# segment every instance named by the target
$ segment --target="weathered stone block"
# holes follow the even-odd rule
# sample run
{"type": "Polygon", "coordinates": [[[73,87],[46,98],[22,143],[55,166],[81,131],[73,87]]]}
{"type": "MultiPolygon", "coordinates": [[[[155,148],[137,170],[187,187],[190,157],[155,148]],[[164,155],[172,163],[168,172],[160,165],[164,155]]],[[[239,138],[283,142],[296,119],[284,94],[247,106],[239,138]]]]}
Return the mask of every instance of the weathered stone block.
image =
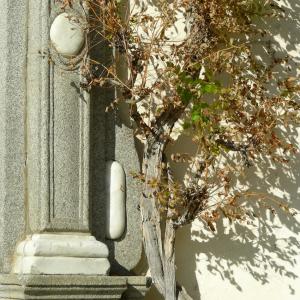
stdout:
{"type": "Polygon", "coordinates": [[[130,287],[129,293],[124,294],[122,299],[132,300],[137,299],[142,299],[149,286],[150,283],[148,279],[144,277],[125,277],[103,276],[86,276],[74,275],[70,276],[62,275],[22,275],[18,276],[10,275],[0,275],[0,299],[5,300],[10,300],[14,299],[19,300],[23,299],[30,300],[40,300],[49,299],[56,300],[79,299],[83,300],[88,299],[107,299],[105,300],[121,299],[122,295],[127,288],[130,287]]]}

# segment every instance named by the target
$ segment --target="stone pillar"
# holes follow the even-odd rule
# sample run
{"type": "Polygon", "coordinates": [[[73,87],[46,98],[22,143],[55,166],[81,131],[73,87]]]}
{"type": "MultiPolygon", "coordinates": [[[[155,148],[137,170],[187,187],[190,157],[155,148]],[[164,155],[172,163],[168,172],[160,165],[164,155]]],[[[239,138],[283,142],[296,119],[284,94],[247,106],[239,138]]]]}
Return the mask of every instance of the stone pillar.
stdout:
{"type": "MultiPolygon", "coordinates": [[[[88,44],[85,28],[88,13],[79,0],[73,1],[73,7],[62,11],[59,5],[62,1],[50,0],[0,0],[0,216],[0,299],[57,299],[143,299],[150,283],[144,276],[137,276],[133,269],[138,265],[142,250],[142,240],[138,207],[139,185],[129,175],[131,171],[138,171],[139,165],[131,129],[124,125],[116,115],[105,115],[105,106],[111,99],[101,90],[93,91],[93,110],[90,109],[90,95],[81,89],[81,65],[88,60],[86,51],[88,44]],[[126,183],[123,194],[124,223],[118,235],[105,236],[107,220],[107,195],[105,187],[107,161],[118,161],[124,169],[122,182],[126,183]]],[[[104,49],[98,49],[102,56],[106,55],[104,49]]]]}
{"type": "Polygon", "coordinates": [[[27,233],[31,234],[17,248],[13,272],[20,274],[107,274],[109,269],[108,252],[106,245],[96,240],[89,232],[89,135],[90,103],[89,94],[80,88],[82,63],[87,61],[87,38],[85,33],[87,12],[80,2],[75,0],[72,7],[62,11],[58,1],[42,1],[30,0],[28,6],[28,40],[27,73],[26,134],[26,142],[27,218],[27,233]]]}

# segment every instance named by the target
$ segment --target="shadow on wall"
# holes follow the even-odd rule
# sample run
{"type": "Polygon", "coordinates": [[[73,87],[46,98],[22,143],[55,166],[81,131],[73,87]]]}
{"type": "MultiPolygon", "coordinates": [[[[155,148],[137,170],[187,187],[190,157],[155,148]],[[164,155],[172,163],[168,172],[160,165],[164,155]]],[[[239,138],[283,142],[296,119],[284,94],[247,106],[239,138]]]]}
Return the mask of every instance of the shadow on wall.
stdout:
{"type": "MultiPolygon", "coordinates": [[[[263,299],[263,295],[268,295],[274,299],[284,299],[284,295],[294,299],[300,299],[299,281],[300,271],[300,218],[292,216],[279,210],[275,215],[269,210],[261,209],[255,201],[249,199],[248,203],[259,217],[251,219],[248,224],[226,224],[219,222],[216,227],[216,233],[212,233],[202,222],[196,221],[191,225],[181,229],[177,234],[176,251],[177,279],[187,290],[193,299],[226,299],[224,292],[229,299],[250,299],[256,296],[256,299],[263,299]],[[249,283],[259,289],[249,292],[249,283]],[[278,283],[278,290],[270,290],[269,286],[275,287],[278,283]]],[[[265,158],[261,158],[260,167],[252,167],[246,171],[244,178],[236,178],[236,184],[250,187],[254,191],[263,195],[272,195],[272,200],[284,201],[300,213],[300,154],[298,153],[288,164],[279,166],[265,158]]],[[[276,57],[283,58],[290,54],[293,58],[289,62],[290,67],[288,71],[290,76],[298,76],[298,65],[300,61],[300,2],[292,0],[279,2],[285,11],[285,18],[274,18],[271,22],[258,24],[270,31],[270,42],[262,41],[257,41],[255,48],[262,62],[268,62],[269,56],[273,53],[276,57]]],[[[181,136],[171,148],[172,152],[193,152],[193,146],[186,136],[181,136]]],[[[300,130],[292,126],[283,133],[286,139],[300,148],[300,130]]],[[[184,165],[178,164],[174,166],[177,179],[181,180],[183,176],[184,165]]],[[[153,289],[148,295],[146,299],[162,299],[153,289]]],[[[285,68],[276,69],[280,78],[286,78],[287,74],[285,68]]]]}
{"type": "MultiPolygon", "coordinates": [[[[212,233],[205,224],[196,220],[192,225],[184,227],[177,232],[176,250],[177,280],[186,288],[193,299],[219,299],[205,296],[211,292],[211,288],[218,289],[219,281],[225,281],[227,289],[235,289],[242,293],[247,285],[247,279],[252,277],[260,286],[267,285],[276,279],[281,278],[286,289],[282,293],[296,296],[296,286],[300,283],[295,281],[300,275],[299,261],[300,253],[300,224],[299,219],[279,210],[274,216],[271,211],[260,208],[255,201],[248,200],[248,205],[252,206],[259,218],[254,218],[247,224],[237,224],[232,225],[219,222],[216,227],[216,233],[212,233]],[[206,286],[203,281],[207,283],[208,277],[213,280],[210,287],[206,286]]],[[[297,154],[288,165],[278,168],[265,159],[260,168],[250,168],[245,176],[244,184],[252,187],[255,191],[264,195],[270,194],[274,200],[284,201],[300,213],[300,195],[299,191],[300,175],[300,154],[297,154]]],[[[185,137],[181,137],[174,146],[174,153],[186,149],[187,142],[185,137]]],[[[146,299],[162,299],[153,289],[146,299]]],[[[300,132],[289,131],[286,135],[291,139],[299,137],[300,132]]],[[[226,291],[219,290],[219,297],[226,291]]],[[[237,184],[242,184],[240,178],[237,184]]],[[[233,300],[242,298],[229,298],[233,300]]],[[[178,164],[175,169],[180,169],[178,164]]],[[[178,177],[183,176],[178,172],[178,177]]],[[[258,295],[262,291],[256,291],[258,295]]],[[[227,290],[228,296],[231,292],[227,290]]],[[[277,299],[282,299],[279,295],[277,299]]]]}
{"type": "MultiPolygon", "coordinates": [[[[216,233],[212,233],[203,222],[196,221],[190,226],[183,228],[177,232],[176,254],[177,274],[177,279],[189,292],[193,299],[209,299],[205,296],[201,297],[202,290],[206,294],[210,292],[209,288],[201,283],[208,282],[207,276],[216,282],[211,282],[211,288],[218,289],[218,281],[227,281],[226,288],[233,288],[243,293],[247,278],[251,277],[262,285],[270,283],[277,277],[287,282],[285,294],[295,295],[296,283],[292,282],[300,276],[300,267],[297,272],[297,260],[300,256],[300,225],[298,217],[294,217],[280,210],[274,215],[270,210],[262,209],[258,206],[256,201],[248,200],[247,206],[251,206],[259,218],[253,218],[246,224],[228,224],[219,222],[216,227],[216,233]]],[[[267,160],[263,161],[260,168],[251,168],[246,171],[245,178],[236,179],[237,186],[243,183],[262,195],[272,195],[272,199],[286,202],[297,211],[300,212],[300,196],[299,192],[300,174],[300,154],[297,154],[288,164],[277,168],[267,160]]],[[[172,150],[179,152],[187,144],[185,138],[180,138],[172,150]]],[[[300,132],[292,130],[286,133],[287,137],[295,143],[294,139],[299,138],[300,132]]],[[[152,297],[148,299],[160,299],[152,297]]],[[[220,290],[219,298],[222,294],[220,290]]]]}

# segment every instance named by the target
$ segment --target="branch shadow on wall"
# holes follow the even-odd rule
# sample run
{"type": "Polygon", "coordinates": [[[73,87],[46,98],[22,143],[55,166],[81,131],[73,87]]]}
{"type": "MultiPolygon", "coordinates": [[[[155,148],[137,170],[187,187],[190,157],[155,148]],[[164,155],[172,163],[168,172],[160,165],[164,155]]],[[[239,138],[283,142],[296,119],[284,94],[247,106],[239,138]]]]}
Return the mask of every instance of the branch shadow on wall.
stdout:
{"type": "MultiPolygon", "coordinates": [[[[296,259],[300,254],[300,241],[296,237],[300,232],[299,218],[290,215],[278,209],[275,215],[269,209],[261,208],[255,200],[245,200],[259,218],[254,217],[245,224],[237,223],[225,226],[221,221],[216,224],[216,234],[212,232],[202,221],[196,222],[192,225],[184,227],[177,232],[176,253],[177,279],[187,290],[193,299],[201,299],[201,287],[199,291],[199,283],[202,275],[209,273],[226,281],[234,288],[243,293],[244,282],[239,276],[237,269],[242,270],[262,285],[266,285],[272,281],[270,273],[277,274],[283,279],[289,278],[291,283],[286,289],[292,296],[295,292],[295,287],[292,283],[300,275],[294,271],[296,264],[296,259]]],[[[259,168],[251,168],[247,170],[243,184],[247,185],[261,195],[272,195],[274,200],[287,203],[291,207],[300,212],[300,197],[299,193],[300,171],[300,153],[291,159],[289,164],[276,168],[269,160],[264,159],[259,168]]],[[[172,147],[172,152],[185,152],[189,143],[189,138],[182,135],[172,147]]],[[[291,128],[286,134],[290,142],[297,144],[298,132],[291,128]]],[[[178,179],[182,179],[182,165],[175,163],[174,168],[178,179]]],[[[162,299],[153,290],[147,299],[162,299]]],[[[243,179],[239,178],[235,180],[241,183],[243,179]]],[[[192,149],[193,145],[187,148],[192,149]]]]}
{"type": "MultiPolygon", "coordinates": [[[[297,237],[300,233],[300,226],[299,219],[284,212],[279,208],[274,215],[270,209],[262,209],[256,201],[248,199],[247,203],[259,218],[250,218],[248,224],[237,224],[226,226],[221,222],[216,223],[216,233],[212,233],[205,224],[200,221],[179,230],[176,246],[177,279],[186,288],[193,299],[201,299],[201,276],[208,273],[225,281],[238,291],[243,292],[245,282],[239,276],[237,269],[242,270],[262,285],[268,285],[272,280],[270,273],[290,283],[286,285],[287,294],[295,295],[295,286],[292,282],[300,276],[295,271],[297,260],[300,254],[300,241],[297,237]]],[[[258,41],[255,45],[256,56],[263,62],[268,63],[271,53],[279,58],[286,58],[288,53],[295,58],[288,60],[289,68],[276,67],[279,80],[292,76],[298,76],[299,52],[300,37],[298,33],[300,28],[300,5],[294,1],[282,1],[286,16],[275,18],[271,21],[258,24],[269,31],[269,35],[258,41]]],[[[299,192],[300,174],[300,154],[298,153],[285,165],[277,165],[264,156],[260,158],[259,167],[253,167],[247,169],[244,178],[235,178],[235,183],[248,186],[257,193],[264,195],[271,195],[273,200],[287,203],[297,211],[300,212],[300,196],[299,192]]],[[[295,126],[291,126],[280,133],[286,141],[299,146],[300,130],[295,126]]],[[[172,152],[186,152],[192,148],[187,137],[181,136],[172,147],[172,152]]],[[[182,165],[174,165],[179,180],[183,179],[182,165]]],[[[273,86],[268,86],[270,90],[276,91],[276,82],[273,86]]]]}
{"type": "MultiPolygon", "coordinates": [[[[242,269],[263,285],[270,283],[269,273],[277,273],[283,278],[297,279],[298,274],[294,272],[296,260],[300,253],[300,242],[296,237],[300,232],[300,223],[293,217],[280,211],[275,216],[268,210],[264,210],[251,203],[260,218],[245,226],[237,223],[233,226],[225,227],[220,221],[216,227],[218,233],[212,234],[201,221],[195,226],[187,226],[178,233],[177,254],[178,279],[188,290],[194,299],[201,299],[197,281],[197,272],[201,280],[201,274],[208,272],[228,282],[238,290],[243,292],[243,283],[236,274],[236,268],[242,269]],[[282,228],[286,228],[289,234],[283,236],[280,232],[282,228]],[[201,269],[196,268],[198,263],[201,269]],[[182,275],[189,274],[188,278],[182,275]],[[206,270],[201,270],[202,266],[206,270]],[[179,272],[184,269],[184,273],[179,272]]],[[[299,195],[297,191],[297,185],[300,181],[299,173],[300,161],[300,156],[296,156],[299,162],[293,161],[291,168],[293,168],[295,177],[290,177],[284,172],[272,176],[270,172],[263,172],[268,178],[263,179],[253,176],[250,184],[263,193],[266,193],[275,187],[283,189],[287,197],[286,201],[299,212],[300,208],[299,195]]],[[[292,283],[289,287],[291,295],[296,293],[292,283]]]]}

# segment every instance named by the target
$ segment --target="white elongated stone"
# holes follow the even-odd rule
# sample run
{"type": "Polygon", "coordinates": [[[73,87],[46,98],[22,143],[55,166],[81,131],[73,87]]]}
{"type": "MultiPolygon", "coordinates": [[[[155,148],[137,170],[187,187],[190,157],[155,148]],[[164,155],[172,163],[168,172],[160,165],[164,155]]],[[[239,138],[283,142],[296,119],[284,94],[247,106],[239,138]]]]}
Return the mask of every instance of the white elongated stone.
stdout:
{"type": "Polygon", "coordinates": [[[57,52],[64,56],[73,56],[78,55],[84,44],[85,40],[85,36],[84,31],[80,24],[77,20],[76,17],[71,15],[67,13],[62,13],[55,18],[51,26],[50,31],[50,38],[53,45],[57,52]]]}
{"type": "Polygon", "coordinates": [[[13,269],[13,273],[22,274],[74,274],[97,275],[106,275],[110,269],[110,265],[108,259],[108,249],[106,245],[98,241],[92,235],[74,234],[34,234],[18,245],[13,269]]]}
{"type": "Polygon", "coordinates": [[[120,238],[123,234],[125,230],[126,222],[126,202],[126,178],[124,170],[120,163],[113,161],[108,161],[106,168],[106,189],[107,193],[106,212],[106,237],[110,239],[116,239],[120,238]]]}

